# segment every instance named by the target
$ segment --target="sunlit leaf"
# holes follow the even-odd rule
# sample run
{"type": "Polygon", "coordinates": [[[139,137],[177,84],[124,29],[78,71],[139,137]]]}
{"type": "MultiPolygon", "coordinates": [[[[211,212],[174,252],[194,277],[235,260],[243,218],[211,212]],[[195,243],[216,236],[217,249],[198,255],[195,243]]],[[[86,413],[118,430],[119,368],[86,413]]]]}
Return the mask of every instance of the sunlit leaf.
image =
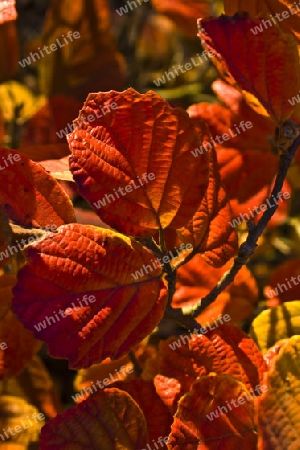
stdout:
{"type": "Polygon", "coordinates": [[[115,359],[121,356],[150,333],[162,318],[167,300],[167,290],[164,281],[160,279],[163,270],[158,263],[150,274],[145,273],[136,280],[132,274],[139,270],[145,265],[155,263],[154,254],[141,245],[112,231],[91,226],[72,224],[58,228],[58,233],[51,234],[46,238],[30,246],[27,251],[27,264],[19,271],[17,284],[14,290],[13,308],[21,319],[22,323],[48,344],[50,353],[54,356],[69,359],[71,368],[80,368],[87,367],[108,357],[115,359]]]}
{"type": "Polygon", "coordinates": [[[93,94],[89,95],[80,113],[75,130],[67,137],[72,154],[70,161],[70,169],[82,195],[90,202],[103,221],[120,232],[135,236],[151,236],[161,227],[175,229],[184,226],[192,217],[204,196],[208,178],[207,154],[194,158],[191,152],[201,144],[200,140],[185,111],[178,108],[171,108],[166,101],[150,90],[147,94],[140,94],[131,88],[122,93],[114,92],[93,94]],[[102,118],[100,111],[110,111],[102,118]]]}

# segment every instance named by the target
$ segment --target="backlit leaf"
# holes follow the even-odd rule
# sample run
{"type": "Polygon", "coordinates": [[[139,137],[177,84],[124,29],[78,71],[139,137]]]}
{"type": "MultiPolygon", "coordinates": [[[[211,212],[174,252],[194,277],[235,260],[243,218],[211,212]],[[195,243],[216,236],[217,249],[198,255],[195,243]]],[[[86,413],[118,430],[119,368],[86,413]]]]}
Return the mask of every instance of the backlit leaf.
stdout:
{"type": "Polygon", "coordinates": [[[256,343],[263,354],[278,341],[300,333],[300,301],[292,301],[264,311],[259,314],[252,323],[249,334],[256,343]]]}
{"type": "Polygon", "coordinates": [[[300,426],[299,415],[300,391],[300,370],[299,366],[300,336],[298,335],[290,338],[288,342],[282,347],[278,355],[273,359],[271,367],[265,376],[265,382],[268,389],[258,400],[258,414],[259,450],[296,450],[299,445],[300,426]]]}
{"type": "Polygon", "coordinates": [[[243,383],[228,375],[212,375],[204,377],[192,384],[192,391],[184,395],[180,400],[173,424],[168,446],[168,450],[232,450],[244,448],[248,450],[257,450],[257,433],[255,429],[255,421],[254,404],[250,394],[243,383]]]}
{"type": "Polygon", "coordinates": [[[56,180],[37,164],[15,151],[10,149],[0,148],[2,170],[1,174],[2,188],[0,192],[0,206],[9,218],[20,225],[27,226],[31,225],[41,227],[45,227],[53,224],[57,226],[76,221],[72,205],[68,197],[56,180]]]}
{"type": "Polygon", "coordinates": [[[57,233],[49,234],[47,238],[32,245],[27,250],[27,264],[19,271],[17,284],[14,290],[13,307],[23,323],[48,345],[50,353],[54,356],[69,359],[71,368],[80,368],[87,367],[108,357],[115,359],[121,356],[150,333],[162,318],[167,300],[167,290],[164,281],[160,279],[162,270],[151,251],[128,238],[109,230],[76,224],[59,227],[57,233]],[[147,276],[146,272],[135,281],[133,274],[145,264],[156,264],[156,268],[147,276]]]}
{"type": "Polygon", "coordinates": [[[90,202],[103,221],[120,232],[134,236],[151,236],[160,228],[177,229],[187,224],[197,209],[205,193],[208,179],[207,155],[194,158],[190,151],[200,146],[201,142],[185,111],[178,108],[171,108],[166,101],[150,90],[147,94],[140,94],[131,88],[122,93],[114,92],[93,94],[89,95],[80,113],[75,130],[68,137],[69,145],[71,150],[70,167],[81,194],[90,202]],[[101,116],[108,109],[108,114],[101,116]]]}
{"type": "Polygon", "coordinates": [[[205,334],[201,335],[192,334],[191,337],[183,335],[179,338],[172,337],[160,343],[160,350],[158,356],[158,373],[154,380],[157,392],[163,401],[172,411],[176,410],[176,403],[182,395],[190,390],[193,382],[203,375],[207,375],[211,372],[231,375],[253,390],[260,384],[266,365],[262,356],[253,340],[237,327],[226,325],[212,326],[210,331],[207,327],[205,334]]]}
{"type": "Polygon", "coordinates": [[[111,388],[103,391],[72,408],[67,410],[45,425],[42,430],[40,444],[40,450],[55,450],[59,448],[64,448],[64,450],[82,450],[87,448],[90,450],[98,450],[100,447],[106,450],[134,450],[141,449],[146,446],[147,440],[147,430],[145,418],[141,410],[135,401],[125,392],[115,388],[111,388]]]}
{"type": "Polygon", "coordinates": [[[216,18],[204,19],[199,22],[200,30],[199,35],[207,50],[214,52],[217,62],[223,73],[227,73],[241,88],[259,101],[277,124],[281,124],[292,115],[294,107],[290,104],[289,100],[298,94],[300,86],[300,72],[298,52],[296,42],[292,34],[284,34],[279,27],[272,26],[255,35],[252,31],[257,26],[262,25],[262,19],[252,20],[245,15],[237,15],[233,17],[223,16],[216,18]]]}

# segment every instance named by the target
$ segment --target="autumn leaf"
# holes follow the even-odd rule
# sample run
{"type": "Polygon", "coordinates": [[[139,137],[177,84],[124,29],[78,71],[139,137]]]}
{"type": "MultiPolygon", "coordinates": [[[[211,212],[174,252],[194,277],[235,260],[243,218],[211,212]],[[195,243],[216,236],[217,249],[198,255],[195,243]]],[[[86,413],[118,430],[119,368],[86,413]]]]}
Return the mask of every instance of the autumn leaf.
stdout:
{"type": "Polygon", "coordinates": [[[8,8],[12,11],[5,10],[7,12],[1,11],[2,2],[0,5],[0,67],[0,84],[14,77],[18,69],[18,61],[20,56],[19,52],[19,48],[18,35],[16,25],[14,21],[16,17],[15,7],[8,8]]]}
{"type": "Polygon", "coordinates": [[[140,449],[146,446],[147,440],[147,428],[145,419],[141,410],[135,401],[127,393],[115,388],[109,388],[101,392],[72,408],[67,410],[45,425],[42,430],[40,442],[40,450],[48,450],[62,448],[69,450],[89,448],[91,450],[98,450],[101,442],[101,447],[107,450],[125,449],[132,450],[140,449]]]}
{"type": "Polygon", "coordinates": [[[279,450],[284,449],[291,450],[298,447],[299,443],[300,423],[299,425],[300,381],[299,361],[300,343],[300,335],[291,337],[287,343],[281,348],[278,355],[274,358],[270,369],[265,375],[265,382],[268,390],[258,399],[258,412],[259,450],[279,450]]]}
{"type": "Polygon", "coordinates": [[[42,167],[12,149],[0,148],[0,154],[3,160],[1,178],[3,184],[0,194],[0,207],[10,219],[20,225],[29,226],[45,227],[53,224],[57,226],[67,223],[76,221],[72,205],[67,195],[54,178],[49,175],[42,167]]]}
{"type": "Polygon", "coordinates": [[[249,94],[252,99],[258,100],[278,126],[289,118],[295,108],[290,104],[289,100],[298,94],[300,86],[300,72],[298,52],[296,42],[292,34],[283,33],[279,27],[273,26],[256,35],[252,31],[257,26],[261,26],[263,19],[251,20],[246,14],[231,17],[223,16],[199,21],[199,35],[206,50],[214,52],[217,63],[223,74],[227,74],[227,80],[238,84],[241,89],[249,94]]]}
{"type": "Polygon", "coordinates": [[[255,318],[251,325],[249,333],[262,353],[264,353],[278,341],[292,336],[296,334],[300,334],[300,301],[292,301],[273,308],[269,309],[262,312],[255,318]]]}
{"type": "MultiPolygon", "coordinates": [[[[202,256],[208,263],[216,267],[224,265],[230,258],[236,254],[238,249],[237,234],[235,230],[230,225],[231,211],[226,193],[222,185],[217,165],[217,160],[214,148],[210,145],[208,149],[209,167],[209,181],[205,196],[200,206],[187,226],[180,229],[176,232],[184,243],[190,243],[202,256]]],[[[209,143],[209,131],[205,123],[199,121],[198,128],[204,146],[209,143]]]]}
{"type": "Polygon", "coordinates": [[[244,448],[248,450],[257,450],[257,432],[255,431],[254,404],[250,394],[243,383],[229,375],[219,374],[210,374],[193,383],[191,391],[183,396],[180,400],[173,424],[168,446],[168,450],[231,450],[239,448],[244,448]]]}
{"type": "Polygon", "coordinates": [[[178,108],[171,108],[166,101],[150,90],[147,94],[140,94],[131,88],[122,93],[113,91],[89,95],[80,113],[75,130],[67,136],[72,154],[70,161],[70,169],[82,195],[90,202],[101,219],[117,231],[133,236],[144,237],[152,235],[161,228],[176,229],[186,225],[196,211],[205,193],[208,179],[207,155],[194,158],[191,151],[200,146],[201,142],[185,111],[178,108]],[[103,118],[100,111],[109,111],[103,118]]]}
{"type": "Polygon", "coordinates": [[[11,309],[12,289],[16,282],[16,278],[12,275],[6,274],[0,277],[0,344],[3,344],[0,349],[0,380],[9,378],[18,374],[21,372],[41,346],[41,342],[37,341],[31,332],[24,328],[24,327],[17,319],[11,309]]]}
{"type": "Polygon", "coordinates": [[[115,359],[121,356],[150,333],[162,318],[167,300],[167,289],[164,281],[160,279],[162,275],[162,269],[156,261],[153,253],[142,245],[112,231],[91,226],[84,226],[77,224],[71,224],[59,228],[57,233],[50,234],[44,239],[30,246],[27,250],[27,264],[19,271],[17,284],[14,290],[13,308],[24,325],[35,333],[38,338],[46,342],[52,356],[69,359],[71,368],[84,368],[101,361],[107,357],[115,359]],[[144,265],[157,264],[149,275],[145,273],[135,281],[133,274],[144,265]]]}
{"type": "Polygon", "coordinates": [[[179,398],[185,393],[190,391],[193,382],[203,376],[213,372],[220,374],[229,374],[245,384],[247,388],[255,390],[255,386],[259,385],[266,367],[266,363],[253,340],[237,327],[226,325],[222,325],[218,327],[214,326],[203,335],[183,335],[179,338],[171,337],[160,343],[158,358],[158,373],[153,380],[158,394],[166,405],[174,412],[179,398]]]}
{"type": "Polygon", "coordinates": [[[0,25],[1,25],[7,22],[16,20],[17,16],[16,8],[15,7],[15,0],[5,1],[2,0],[0,4],[0,25]]]}
{"type": "MultiPolygon", "coordinates": [[[[196,319],[200,324],[205,325],[209,324],[214,326],[214,321],[220,316],[229,315],[229,322],[233,324],[244,320],[250,316],[258,299],[258,289],[257,284],[251,273],[247,267],[243,266],[236,276],[233,283],[224,289],[212,304],[207,307],[196,319]]],[[[211,268],[198,254],[193,259],[178,269],[177,276],[176,290],[172,300],[172,307],[179,308],[196,304],[211,291],[225,273],[231,267],[233,260],[231,260],[221,268],[211,268]]]]}
{"type": "Polygon", "coordinates": [[[196,18],[201,17],[207,17],[211,14],[212,10],[211,3],[209,0],[178,0],[172,1],[172,3],[168,0],[152,0],[152,4],[157,11],[169,17],[176,24],[179,29],[181,33],[191,38],[195,37],[197,33],[197,25],[196,18]]]}

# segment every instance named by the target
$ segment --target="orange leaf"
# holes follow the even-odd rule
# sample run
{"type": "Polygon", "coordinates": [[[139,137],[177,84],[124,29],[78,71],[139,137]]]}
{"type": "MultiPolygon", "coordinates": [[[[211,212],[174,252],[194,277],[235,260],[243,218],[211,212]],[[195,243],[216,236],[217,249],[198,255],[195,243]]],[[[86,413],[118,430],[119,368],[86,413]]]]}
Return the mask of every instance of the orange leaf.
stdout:
{"type": "Polygon", "coordinates": [[[228,375],[215,375],[205,376],[193,384],[192,390],[181,398],[175,417],[169,441],[168,450],[230,450],[244,448],[248,450],[257,450],[257,434],[255,430],[254,409],[254,403],[246,387],[239,381],[228,375]]]}
{"type": "Polygon", "coordinates": [[[150,333],[162,318],[167,300],[167,290],[164,281],[160,279],[163,270],[156,262],[156,267],[149,275],[145,274],[135,282],[132,274],[144,264],[155,262],[154,254],[140,244],[109,230],[76,224],[59,227],[58,233],[50,234],[44,239],[30,246],[27,251],[27,264],[19,271],[17,284],[14,290],[13,307],[23,323],[41,339],[47,342],[50,352],[53,356],[69,359],[71,368],[84,368],[98,362],[107,357],[116,358],[121,356],[150,333]]]}
{"type": "Polygon", "coordinates": [[[233,17],[222,16],[218,18],[203,19],[198,23],[201,27],[199,34],[202,42],[209,51],[213,51],[220,67],[224,73],[228,73],[232,82],[236,81],[241,88],[259,101],[277,124],[281,124],[292,115],[294,107],[290,104],[289,100],[298,94],[300,86],[300,72],[298,52],[296,42],[292,34],[284,34],[279,27],[273,26],[255,35],[254,31],[256,26],[262,26],[262,19],[252,20],[246,15],[237,15],[233,17]]]}
{"type": "Polygon", "coordinates": [[[99,450],[99,445],[106,450],[115,450],[120,449],[135,450],[140,449],[146,445],[147,441],[147,431],[146,422],[143,414],[136,402],[127,393],[115,388],[111,388],[99,393],[76,406],[67,410],[62,414],[58,416],[43,427],[40,440],[40,450],[49,450],[55,448],[62,448],[65,450],[71,450],[88,448],[90,450],[99,450]]]}
{"type": "Polygon", "coordinates": [[[16,20],[17,16],[17,14],[15,6],[15,0],[1,0],[0,5],[0,25],[10,21],[12,21],[16,20]]]}
{"type": "Polygon", "coordinates": [[[140,94],[131,88],[121,94],[114,91],[89,95],[79,116],[74,132],[67,136],[72,154],[70,161],[70,169],[82,195],[89,201],[104,222],[119,231],[129,235],[143,237],[153,235],[160,228],[168,228],[177,229],[187,224],[197,209],[205,193],[208,179],[208,168],[206,154],[194,159],[190,151],[200,146],[200,140],[185,111],[178,108],[171,108],[166,101],[150,90],[147,94],[140,94]],[[102,118],[100,112],[108,108],[109,112],[102,118]]]}
{"type": "Polygon", "coordinates": [[[54,225],[59,226],[63,224],[76,221],[72,205],[67,195],[54,178],[49,175],[42,167],[15,151],[4,148],[0,148],[0,154],[5,166],[1,175],[3,186],[0,192],[0,206],[9,218],[20,225],[44,227],[48,225],[54,225]]]}
{"type": "Polygon", "coordinates": [[[0,277],[0,344],[6,344],[0,347],[0,379],[6,379],[11,377],[20,373],[32,358],[41,345],[41,342],[37,341],[31,332],[25,329],[23,325],[18,321],[15,315],[11,310],[12,288],[16,282],[14,275],[5,275],[0,277]]]}
{"type": "MultiPolygon", "coordinates": [[[[200,206],[187,226],[182,228],[177,231],[181,239],[185,243],[191,243],[209,264],[219,267],[223,265],[232,257],[237,253],[238,247],[237,234],[235,230],[230,226],[231,212],[228,200],[220,179],[215,151],[213,147],[208,149],[209,167],[209,178],[208,187],[203,200],[200,206]]],[[[209,141],[209,132],[205,123],[199,121],[198,126],[202,142],[206,145],[209,141]]]]}
{"type": "Polygon", "coordinates": [[[259,385],[266,367],[266,363],[253,340],[237,327],[226,325],[222,325],[217,328],[213,327],[206,334],[200,335],[193,334],[190,339],[187,335],[182,335],[180,339],[172,337],[160,343],[160,351],[158,356],[159,366],[159,374],[155,377],[154,382],[158,394],[166,405],[174,412],[177,402],[182,395],[190,390],[193,382],[202,376],[214,372],[221,374],[230,374],[253,390],[259,385]]]}
{"type": "MultiPolygon", "coordinates": [[[[213,324],[219,315],[229,315],[231,323],[239,322],[249,317],[253,311],[255,303],[258,301],[258,288],[256,282],[248,268],[243,266],[236,276],[233,282],[218,296],[216,300],[203,311],[197,318],[197,322],[203,325],[209,324],[213,324]]],[[[196,255],[191,261],[179,268],[177,275],[177,279],[176,290],[172,300],[172,307],[179,308],[192,305],[198,303],[200,299],[206,296],[218,282],[224,274],[231,267],[233,260],[231,260],[224,266],[218,269],[210,267],[200,256],[196,255]]]]}
{"type": "Polygon", "coordinates": [[[174,0],[171,2],[168,0],[152,0],[152,3],[155,9],[160,13],[164,14],[174,21],[181,33],[191,38],[195,38],[197,34],[197,17],[206,17],[210,15],[212,11],[211,4],[210,0],[174,0]]]}

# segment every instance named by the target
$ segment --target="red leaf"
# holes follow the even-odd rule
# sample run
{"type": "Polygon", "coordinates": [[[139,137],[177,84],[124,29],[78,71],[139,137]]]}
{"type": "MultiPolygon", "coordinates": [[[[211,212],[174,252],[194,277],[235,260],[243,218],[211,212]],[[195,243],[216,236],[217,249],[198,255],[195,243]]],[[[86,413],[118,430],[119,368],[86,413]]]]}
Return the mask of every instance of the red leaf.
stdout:
{"type": "Polygon", "coordinates": [[[277,124],[281,124],[292,115],[294,107],[290,104],[289,100],[298,94],[300,83],[299,57],[296,42],[292,34],[283,33],[279,27],[272,26],[255,35],[252,31],[257,26],[263,26],[262,19],[252,20],[246,15],[236,15],[232,17],[224,16],[206,19],[199,21],[200,29],[199,35],[207,50],[213,51],[223,73],[230,74],[232,82],[236,81],[241,88],[252,96],[256,97],[277,124]]]}
{"type": "Polygon", "coordinates": [[[72,368],[88,367],[107,357],[118,358],[149,334],[162,318],[167,300],[167,291],[164,281],[160,279],[162,270],[151,251],[146,249],[142,245],[112,231],[94,227],[73,224],[58,228],[58,233],[50,234],[44,239],[30,246],[27,251],[27,264],[19,271],[17,284],[14,290],[13,307],[23,323],[41,339],[47,342],[50,351],[53,356],[69,359],[72,368]],[[140,270],[143,264],[156,264],[156,268],[148,275],[144,274],[135,281],[133,275],[136,270],[140,270]],[[43,321],[45,328],[40,325],[40,332],[35,328],[43,321]],[[93,296],[90,302],[86,299],[93,296]]]}
{"type": "Polygon", "coordinates": [[[206,154],[194,159],[191,151],[200,146],[200,140],[185,111],[178,108],[171,108],[166,101],[150,90],[147,94],[140,94],[131,88],[121,93],[113,91],[89,95],[79,116],[74,132],[67,136],[72,154],[70,161],[70,168],[82,194],[93,206],[103,221],[120,232],[134,236],[151,236],[160,228],[168,228],[176,229],[186,225],[195,212],[203,197],[207,186],[208,168],[206,154]],[[102,113],[108,109],[109,113],[102,117],[102,113]],[[121,188],[122,196],[116,191],[121,188]]]}

